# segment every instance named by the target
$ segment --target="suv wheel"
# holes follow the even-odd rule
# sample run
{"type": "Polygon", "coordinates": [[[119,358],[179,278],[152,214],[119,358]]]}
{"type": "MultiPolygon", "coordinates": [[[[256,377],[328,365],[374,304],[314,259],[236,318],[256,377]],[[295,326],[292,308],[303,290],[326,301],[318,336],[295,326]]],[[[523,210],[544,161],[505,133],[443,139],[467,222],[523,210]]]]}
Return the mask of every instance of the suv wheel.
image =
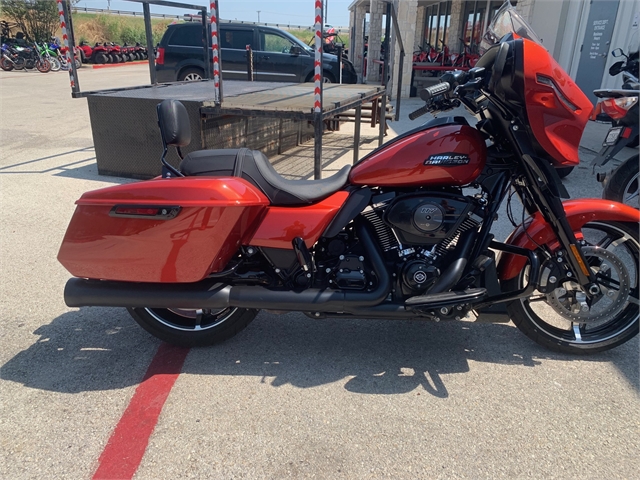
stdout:
{"type": "MultiPolygon", "coordinates": [[[[335,83],[336,81],[332,74],[324,70],[323,75],[323,83],[335,83]]],[[[307,77],[305,81],[306,82],[313,82],[314,80],[314,72],[312,71],[307,77]]]]}
{"type": "Polygon", "coordinates": [[[326,72],[328,71],[324,71],[323,74],[323,83],[327,84],[328,83],[335,83],[336,81],[332,75],[333,74],[326,72]]]}
{"type": "Polygon", "coordinates": [[[182,71],[178,77],[178,81],[198,81],[203,79],[204,73],[201,69],[197,68],[189,68],[182,71]]]}

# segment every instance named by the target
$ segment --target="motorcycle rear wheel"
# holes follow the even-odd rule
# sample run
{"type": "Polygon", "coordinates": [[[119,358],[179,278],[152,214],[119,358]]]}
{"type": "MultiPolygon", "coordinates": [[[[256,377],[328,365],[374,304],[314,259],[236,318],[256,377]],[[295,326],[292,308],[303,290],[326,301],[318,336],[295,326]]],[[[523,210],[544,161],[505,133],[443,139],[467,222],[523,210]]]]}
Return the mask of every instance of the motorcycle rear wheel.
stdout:
{"type": "Polygon", "coordinates": [[[640,191],[639,156],[637,155],[625,161],[611,173],[608,179],[603,192],[603,198],[620,202],[635,208],[640,208],[639,195],[640,191]]]}
{"type": "Polygon", "coordinates": [[[61,69],[61,65],[60,61],[56,58],[55,57],[51,57],[49,60],[51,64],[51,71],[56,72],[60,70],[61,69]]]}
{"type": "MultiPolygon", "coordinates": [[[[559,279],[557,288],[546,295],[538,291],[529,297],[510,302],[507,307],[512,320],[519,330],[537,343],[555,352],[577,354],[591,354],[611,349],[626,342],[639,333],[639,273],[640,243],[638,239],[638,226],[608,221],[599,221],[586,224],[581,230],[587,244],[582,246],[592,271],[603,279],[603,283],[598,282],[603,294],[590,306],[588,314],[581,310],[580,291],[577,285],[568,279],[559,279]],[[618,289],[613,285],[618,281],[618,289]]],[[[517,277],[504,282],[504,291],[518,290],[528,281],[528,266],[517,277]]]]}
{"type": "Polygon", "coordinates": [[[140,308],[128,308],[129,313],[138,324],[148,332],[157,338],[171,344],[184,347],[200,347],[209,346],[229,339],[245,328],[257,315],[258,310],[235,308],[229,308],[218,311],[206,310],[140,308]]]}

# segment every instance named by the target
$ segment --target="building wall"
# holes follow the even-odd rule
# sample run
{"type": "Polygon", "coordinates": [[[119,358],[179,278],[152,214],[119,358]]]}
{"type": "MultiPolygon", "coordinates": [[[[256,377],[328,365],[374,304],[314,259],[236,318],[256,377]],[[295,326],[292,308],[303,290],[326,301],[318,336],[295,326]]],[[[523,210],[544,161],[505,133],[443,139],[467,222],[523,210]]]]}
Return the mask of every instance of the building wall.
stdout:
{"type": "MultiPolygon", "coordinates": [[[[618,48],[622,48],[628,54],[628,46],[633,36],[636,35],[636,40],[640,34],[640,3],[636,0],[621,0],[617,15],[616,21],[611,43],[611,50],[618,48]]],[[[611,55],[609,55],[601,88],[619,88],[622,84],[622,76],[611,77],[608,73],[608,70],[613,63],[620,60],[615,58],[611,55]]]]}
{"type": "Polygon", "coordinates": [[[544,47],[557,59],[557,55],[555,54],[556,42],[560,28],[560,24],[562,17],[562,12],[565,2],[561,0],[537,0],[530,10],[530,15],[529,22],[538,36],[541,40],[544,47]]]}
{"type": "MultiPolygon", "coordinates": [[[[579,67],[580,52],[586,29],[590,2],[586,0],[518,0],[516,9],[531,25],[542,40],[543,44],[565,70],[575,79],[579,67]]],[[[394,0],[394,5],[398,14],[399,28],[404,43],[405,55],[402,92],[403,96],[408,96],[411,77],[411,53],[423,43],[424,27],[424,1],[418,6],[418,0],[394,0]]],[[[640,0],[621,0],[609,51],[621,47],[626,51],[630,38],[634,31],[632,27],[636,15],[640,15],[640,0]]],[[[452,0],[449,42],[451,51],[459,52],[462,47],[458,39],[463,24],[464,0],[452,0]]],[[[376,5],[380,4],[380,23],[384,3],[379,0],[357,0],[349,7],[355,11],[355,29],[362,39],[362,19],[370,3],[376,5]]],[[[621,86],[621,77],[612,77],[608,75],[608,68],[617,60],[609,54],[602,82],[602,88],[612,88],[621,86]]],[[[394,43],[392,56],[393,60],[392,81],[390,91],[394,96],[397,88],[399,48],[396,41],[394,43]]],[[[360,69],[361,59],[353,58],[356,69],[360,69]]],[[[372,73],[371,81],[380,81],[376,74],[372,73]]]]}

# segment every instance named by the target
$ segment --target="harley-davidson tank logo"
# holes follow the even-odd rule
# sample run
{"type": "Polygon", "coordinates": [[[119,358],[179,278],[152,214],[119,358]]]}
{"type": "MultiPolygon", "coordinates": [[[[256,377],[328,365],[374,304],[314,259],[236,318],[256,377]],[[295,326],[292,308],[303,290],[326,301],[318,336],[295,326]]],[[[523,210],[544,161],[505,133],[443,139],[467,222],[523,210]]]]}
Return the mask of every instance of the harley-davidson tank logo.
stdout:
{"type": "Polygon", "coordinates": [[[464,154],[448,153],[432,155],[425,160],[424,165],[451,166],[467,165],[470,161],[470,157],[464,154]]]}

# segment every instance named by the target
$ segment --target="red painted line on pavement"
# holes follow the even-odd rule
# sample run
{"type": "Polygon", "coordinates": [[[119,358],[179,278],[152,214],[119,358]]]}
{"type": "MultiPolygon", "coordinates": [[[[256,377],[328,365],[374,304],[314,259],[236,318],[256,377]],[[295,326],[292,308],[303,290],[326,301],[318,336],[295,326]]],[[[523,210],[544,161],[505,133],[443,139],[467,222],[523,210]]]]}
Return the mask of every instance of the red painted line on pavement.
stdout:
{"type": "Polygon", "coordinates": [[[177,347],[162,343],[158,349],[142,381],[136,390],[129,404],[115,428],[106,446],[99,459],[99,465],[92,479],[131,479],[137,470],[144,455],[150,437],[153,432],[165,402],[180,372],[190,349],[177,347]]]}
{"type": "Polygon", "coordinates": [[[95,69],[107,68],[118,67],[122,67],[134,65],[148,64],[148,60],[142,60],[140,61],[126,62],[114,64],[99,64],[83,65],[83,67],[87,67],[95,69]]]}

